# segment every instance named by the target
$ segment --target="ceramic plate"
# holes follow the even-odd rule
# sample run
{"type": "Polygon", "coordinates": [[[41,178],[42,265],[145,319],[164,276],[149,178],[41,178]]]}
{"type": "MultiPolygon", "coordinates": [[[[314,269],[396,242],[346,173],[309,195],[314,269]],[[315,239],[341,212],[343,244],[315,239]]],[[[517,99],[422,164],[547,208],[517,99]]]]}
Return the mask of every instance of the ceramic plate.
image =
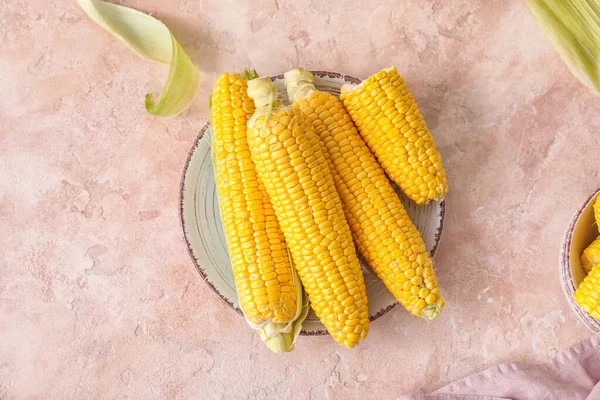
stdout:
{"type": "MultiPolygon", "coordinates": [[[[192,148],[185,165],[181,186],[180,216],[184,234],[190,255],[200,274],[207,284],[224,302],[241,315],[225,238],[220,216],[210,149],[211,127],[207,124],[202,129],[192,148]]],[[[421,233],[431,256],[435,254],[442,230],[445,211],[445,203],[433,202],[427,206],[416,206],[411,202],[396,188],[411,218],[421,233]]],[[[396,300],[361,258],[369,303],[369,312],[371,320],[375,320],[396,306],[396,300]]],[[[359,84],[359,79],[335,73],[320,71],[312,71],[315,76],[317,89],[339,95],[340,88],[345,83],[359,84]]],[[[303,325],[302,335],[317,335],[326,334],[325,328],[311,311],[303,325]]],[[[283,75],[273,77],[283,100],[287,105],[283,75]]]]}
{"type": "Polygon", "coordinates": [[[586,247],[594,241],[599,234],[598,227],[595,222],[593,205],[597,197],[600,193],[600,188],[589,197],[573,219],[566,233],[562,248],[560,259],[560,275],[564,291],[568,301],[574,311],[584,323],[588,327],[593,331],[600,334],[600,322],[594,319],[581,308],[576,302],[573,296],[576,289],[586,275],[580,260],[581,255],[586,247]]]}

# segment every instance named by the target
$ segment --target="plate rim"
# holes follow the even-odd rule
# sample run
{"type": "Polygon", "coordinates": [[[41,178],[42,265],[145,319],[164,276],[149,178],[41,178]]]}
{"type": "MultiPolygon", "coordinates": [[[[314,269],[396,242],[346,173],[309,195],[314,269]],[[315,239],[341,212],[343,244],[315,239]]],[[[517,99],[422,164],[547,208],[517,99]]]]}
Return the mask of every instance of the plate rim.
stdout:
{"type": "Polygon", "coordinates": [[[578,210],[572,219],[565,233],[559,258],[559,276],[564,294],[571,308],[588,329],[597,334],[600,334],[600,321],[597,321],[581,308],[581,307],[575,300],[573,296],[576,290],[575,283],[573,279],[571,268],[571,257],[570,257],[573,234],[582,214],[590,204],[600,193],[600,188],[598,188],[590,194],[583,204],[578,210]]]}
{"type": "MultiPolygon", "coordinates": [[[[189,255],[196,269],[205,283],[217,296],[223,303],[238,314],[244,317],[242,310],[236,306],[230,301],[211,283],[207,274],[194,254],[193,250],[186,231],[186,225],[184,217],[184,202],[185,182],[191,160],[206,132],[210,125],[210,120],[207,120],[200,130],[191,147],[186,158],[181,175],[179,190],[179,216],[181,231],[189,255]]],[[[446,211],[446,198],[444,200],[438,203],[440,208],[438,216],[440,220],[440,223],[434,234],[434,244],[429,253],[432,260],[437,251],[443,231],[446,211]]],[[[326,77],[345,80],[347,82],[354,84],[360,84],[362,80],[353,76],[330,71],[316,70],[310,70],[312,74],[321,78],[326,77]]],[[[398,306],[399,302],[397,301],[381,309],[375,314],[369,317],[370,322],[377,320],[398,306]]],[[[330,334],[324,329],[312,331],[301,331],[300,336],[326,336],[330,334]]],[[[271,79],[284,79],[284,74],[270,76],[271,79]]]]}

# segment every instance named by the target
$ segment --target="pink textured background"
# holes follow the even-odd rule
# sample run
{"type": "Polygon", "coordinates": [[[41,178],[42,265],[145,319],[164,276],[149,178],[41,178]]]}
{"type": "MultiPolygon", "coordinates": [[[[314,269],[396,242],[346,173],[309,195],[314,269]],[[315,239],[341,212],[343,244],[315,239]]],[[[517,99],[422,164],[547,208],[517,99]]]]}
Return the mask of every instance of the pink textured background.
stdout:
{"type": "Polygon", "coordinates": [[[196,398],[393,399],[412,391],[428,391],[504,360],[541,361],[590,334],[569,309],[558,282],[557,257],[564,230],[585,197],[598,186],[599,104],[569,73],[521,1],[419,1],[389,2],[377,0],[363,6],[341,1],[308,1],[128,0],[123,3],[154,14],[169,25],[202,72],[201,88],[190,109],[173,120],[161,120],[145,114],[143,94],[159,91],[168,68],[144,62],[85,17],[74,1],[18,0],[0,3],[0,222],[0,399],[175,399],[196,398]],[[436,258],[439,279],[448,303],[440,319],[430,324],[412,317],[399,307],[373,324],[369,339],[352,352],[336,345],[329,337],[301,339],[292,355],[271,355],[240,317],[224,305],[200,279],[185,249],[178,218],[178,191],[182,167],[192,143],[208,114],[208,96],[216,72],[253,67],[263,74],[275,74],[300,65],[365,77],[388,65],[397,65],[417,98],[442,153],[451,186],[445,232],[436,258]]]}

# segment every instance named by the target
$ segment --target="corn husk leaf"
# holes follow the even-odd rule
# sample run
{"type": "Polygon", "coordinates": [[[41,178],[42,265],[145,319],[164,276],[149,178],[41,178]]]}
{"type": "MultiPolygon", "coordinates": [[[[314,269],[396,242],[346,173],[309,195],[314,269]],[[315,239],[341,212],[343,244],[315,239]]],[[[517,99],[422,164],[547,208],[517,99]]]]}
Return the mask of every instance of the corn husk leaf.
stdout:
{"type": "Polygon", "coordinates": [[[526,0],[528,7],[537,20],[543,30],[553,43],[573,74],[596,95],[600,95],[600,3],[593,0],[526,0]]]}
{"type": "Polygon", "coordinates": [[[146,109],[152,115],[169,118],[178,114],[190,103],[198,87],[199,77],[198,70],[181,47],[166,25],[151,16],[130,8],[97,0],[76,0],[80,6],[92,20],[116,37],[142,58],[154,62],[171,65],[165,85],[156,101],[152,94],[147,94],[145,100],[146,109]]]}

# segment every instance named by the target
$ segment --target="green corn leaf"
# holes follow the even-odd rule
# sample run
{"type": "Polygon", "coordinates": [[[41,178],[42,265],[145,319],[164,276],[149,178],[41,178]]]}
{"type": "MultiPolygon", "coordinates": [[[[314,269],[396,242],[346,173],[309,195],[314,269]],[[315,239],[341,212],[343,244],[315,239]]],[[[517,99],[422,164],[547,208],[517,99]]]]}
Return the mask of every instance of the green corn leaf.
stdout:
{"type": "Polygon", "coordinates": [[[147,94],[145,100],[146,109],[150,114],[166,118],[173,117],[182,111],[191,101],[198,87],[199,77],[198,70],[181,47],[166,25],[151,16],[130,8],[97,0],[76,0],[80,6],[92,20],[116,37],[142,58],[151,61],[164,64],[170,64],[167,80],[157,100],[155,100],[153,94],[147,94]]]}
{"type": "Polygon", "coordinates": [[[528,7],[539,23],[543,30],[553,43],[573,74],[596,95],[600,95],[600,3],[594,0],[526,0],[528,7]]]}

